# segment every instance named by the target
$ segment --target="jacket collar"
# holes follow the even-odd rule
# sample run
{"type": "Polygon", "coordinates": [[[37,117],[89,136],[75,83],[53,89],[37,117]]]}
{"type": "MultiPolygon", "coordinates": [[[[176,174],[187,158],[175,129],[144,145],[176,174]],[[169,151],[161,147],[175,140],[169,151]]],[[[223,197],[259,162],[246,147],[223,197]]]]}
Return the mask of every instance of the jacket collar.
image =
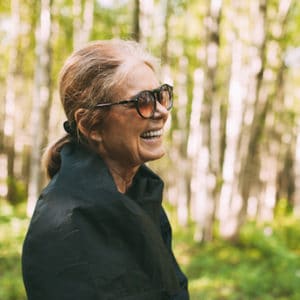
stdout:
{"type": "Polygon", "coordinates": [[[58,176],[65,187],[68,186],[76,190],[83,190],[88,194],[92,192],[97,194],[97,191],[104,190],[111,192],[120,194],[120,196],[128,196],[141,204],[149,202],[161,204],[163,188],[163,182],[160,177],[151,171],[146,165],[142,165],[137,172],[134,178],[131,186],[125,195],[118,191],[112,176],[108,168],[102,158],[96,153],[78,144],[66,144],[61,151],[61,156],[62,164],[58,176]]]}

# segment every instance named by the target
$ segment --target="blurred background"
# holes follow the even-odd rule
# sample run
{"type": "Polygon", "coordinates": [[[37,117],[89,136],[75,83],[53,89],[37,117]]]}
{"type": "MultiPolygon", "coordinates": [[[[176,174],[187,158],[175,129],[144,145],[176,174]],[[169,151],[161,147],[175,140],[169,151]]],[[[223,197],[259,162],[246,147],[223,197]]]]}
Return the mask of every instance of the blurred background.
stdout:
{"type": "Polygon", "coordinates": [[[39,163],[45,147],[63,134],[62,124],[65,119],[60,103],[57,88],[58,73],[67,55],[90,40],[115,38],[134,39],[140,42],[161,60],[160,80],[174,85],[175,102],[166,134],[166,157],[150,165],[165,181],[164,203],[173,224],[174,248],[180,264],[189,277],[191,299],[300,299],[300,33],[300,2],[296,0],[113,0],[9,0],[0,2],[0,261],[0,300],[26,300],[21,274],[20,259],[23,238],[38,195],[47,181],[39,163]]]}

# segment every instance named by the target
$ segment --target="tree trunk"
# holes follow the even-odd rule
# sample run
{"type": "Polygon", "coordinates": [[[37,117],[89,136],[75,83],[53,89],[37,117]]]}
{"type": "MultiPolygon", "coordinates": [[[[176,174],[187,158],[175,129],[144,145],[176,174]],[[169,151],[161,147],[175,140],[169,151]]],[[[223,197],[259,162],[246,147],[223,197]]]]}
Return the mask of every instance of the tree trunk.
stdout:
{"type": "Polygon", "coordinates": [[[144,45],[149,45],[149,41],[152,37],[155,28],[153,26],[153,20],[152,16],[155,14],[154,5],[154,1],[152,0],[139,0],[139,42],[143,44],[144,45]]]}
{"type": "MultiPolygon", "coordinates": [[[[169,175],[169,184],[170,194],[174,193],[177,200],[175,204],[177,208],[177,216],[179,224],[183,226],[187,225],[188,219],[188,190],[187,167],[187,156],[186,152],[188,123],[187,122],[187,108],[188,104],[187,89],[187,80],[188,60],[184,54],[179,60],[179,70],[178,77],[175,79],[177,107],[176,114],[172,114],[175,118],[175,127],[172,132],[173,151],[169,153],[176,171],[169,175]],[[178,174],[180,174],[180,179],[177,178],[178,174]]],[[[164,82],[174,85],[171,79],[169,61],[168,45],[169,43],[169,21],[171,14],[170,10],[171,6],[170,1],[166,0],[164,10],[164,26],[163,30],[164,34],[162,42],[161,52],[162,70],[162,78],[164,82]]]]}
{"type": "MultiPolygon", "coordinates": [[[[284,95],[284,77],[285,71],[284,63],[282,59],[285,46],[284,44],[280,45],[284,38],[287,18],[291,1],[279,1],[278,6],[278,16],[271,21],[281,29],[268,44],[273,46],[273,55],[280,58],[276,64],[276,60],[270,60],[265,65],[264,73],[269,74],[269,78],[265,76],[263,85],[261,78],[258,82],[257,101],[257,113],[258,119],[254,118],[253,126],[254,130],[250,141],[252,144],[257,143],[254,147],[249,147],[252,151],[252,156],[257,158],[248,160],[248,166],[245,167],[245,172],[250,173],[254,171],[254,178],[259,178],[252,185],[248,183],[243,185],[247,186],[244,201],[248,202],[249,197],[259,199],[257,219],[264,222],[273,220],[276,202],[277,174],[280,166],[284,160],[286,149],[282,137],[288,132],[288,128],[284,129],[286,127],[285,122],[281,123],[281,120],[285,114],[284,95]],[[260,168],[255,168],[257,164],[260,168]],[[264,139],[258,137],[266,137],[264,139]]],[[[261,49],[261,53],[266,52],[266,41],[261,49]]],[[[260,7],[264,10],[265,1],[260,7]]],[[[246,219],[243,215],[239,218],[246,219]]],[[[245,206],[244,210],[248,209],[245,206]]]]}
{"type": "Polygon", "coordinates": [[[298,133],[297,138],[295,150],[295,164],[294,162],[295,170],[295,189],[294,196],[293,211],[294,215],[298,218],[300,218],[300,125],[299,123],[297,130],[298,133]]]}
{"type": "MultiPolygon", "coordinates": [[[[252,188],[258,190],[258,177],[260,168],[259,164],[258,147],[265,120],[268,104],[265,93],[262,93],[262,77],[264,72],[265,60],[266,34],[266,4],[265,0],[261,0],[254,16],[255,20],[255,26],[253,29],[257,55],[255,59],[256,64],[249,65],[248,71],[245,67],[243,55],[232,54],[232,64],[237,66],[232,69],[231,84],[229,99],[230,105],[227,126],[227,131],[228,139],[232,138],[232,144],[228,141],[226,149],[223,171],[224,179],[220,202],[220,235],[226,239],[234,239],[238,236],[241,224],[246,220],[249,195],[252,188]],[[231,109],[233,111],[232,120],[237,120],[230,124],[230,119],[231,109]],[[248,125],[252,118],[252,123],[250,129],[248,125]],[[254,75],[252,75],[254,66],[256,67],[254,75]],[[247,97],[245,97],[247,91],[249,91],[247,97]],[[241,61],[238,66],[237,60],[241,61]],[[236,101],[232,100],[235,98],[239,99],[236,101]],[[251,93],[254,89],[255,93],[251,93]],[[248,103],[244,101],[248,99],[248,103]]],[[[238,49],[242,52],[245,48],[241,40],[236,39],[237,45],[233,44],[233,52],[238,49]]],[[[236,31],[242,36],[247,27],[242,28],[236,27],[236,31]]],[[[242,14],[232,16],[236,21],[237,25],[242,16],[242,14]]],[[[234,3],[236,10],[241,9],[240,3],[236,1],[234,3]]],[[[253,53],[249,52],[253,60],[253,53]]],[[[257,5],[257,3],[251,3],[251,5],[257,5]]]]}
{"type": "MultiPolygon", "coordinates": [[[[276,141],[276,135],[282,137],[282,133],[276,132],[275,128],[278,124],[273,124],[269,122],[274,118],[274,113],[272,109],[273,104],[279,102],[278,106],[282,106],[281,102],[283,98],[281,97],[283,86],[283,70],[282,65],[270,66],[266,65],[267,41],[266,35],[267,31],[267,1],[261,0],[259,7],[259,14],[254,16],[256,25],[253,30],[256,47],[257,56],[252,58],[258,67],[255,76],[251,76],[247,85],[249,91],[254,90],[255,92],[253,96],[249,93],[247,97],[248,101],[248,105],[243,116],[243,125],[238,144],[236,160],[240,164],[236,164],[235,170],[238,181],[232,185],[231,193],[227,194],[231,196],[227,210],[231,211],[227,216],[220,224],[220,232],[223,237],[233,239],[237,238],[242,224],[247,220],[247,213],[264,221],[270,221],[273,217],[276,200],[276,176],[280,159],[279,155],[280,147],[280,141],[276,141]],[[277,80],[273,78],[269,79],[265,74],[275,74],[273,69],[277,69],[277,80]],[[251,105],[251,97],[255,100],[254,105],[251,105]],[[250,128],[249,126],[250,120],[252,120],[250,128]]],[[[278,16],[279,24],[279,28],[283,28],[284,24],[282,16],[278,16]]],[[[228,199],[225,192],[222,199],[228,199]]],[[[273,47],[278,41],[272,40],[273,47]]],[[[282,53],[278,53],[277,57],[282,57],[282,53]]],[[[226,180],[224,180],[224,191],[226,187],[226,180]]],[[[282,30],[282,35],[279,39],[283,37],[284,30],[282,30]]],[[[244,72],[243,77],[247,77],[244,72]]]]}
{"type": "Polygon", "coordinates": [[[30,178],[29,183],[27,212],[30,216],[33,211],[37,198],[40,192],[43,181],[43,177],[41,169],[41,160],[42,150],[47,145],[48,131],[49,113],[51,105],[51,82],[50,78],[51,70],[51,46],[50,42],[51,38],[51,0],[42,0],[40,3],[40,10],[39,23],[36,32],[36,60],[34,86],[34,100],[32,116],[32,146],[30,168],[30,178]]]}
{"type": "MultiPolygon", "coordinates": [[[[219,210],[218,211],[220,222],[220,233],[221,237],[226,238],[230,237],[235,227],[236,229],[236,215],[238,207],[240,206],[241,198],[237,191],[238,167],[237,161],[238,157],[239,141],[242,129],[243,119],[243,114],[245,107],[245,82],[240,75],[242,71],[243,63],[243,46],[241,41],[233,34],[234,39],[231,41],[232,49],[232,56],[231,75],[229,87],[229,98],[227,119],[226,126],[226,145],[224,157],[223,172],[223,183],[220,196],[219,210]]],[[[244,78],[248,77],[244,72],[244,78]]]]}
{"type": "MultiPolygon", "coordinates": [[[[283,138],[289,132],[290,124],[287,124],[283,117],[286,115],[286,109],[284,101],[285,69],[284,62],[281,60],[280,64],[277,70],[274,91],[269,97],[274,101],[268,100],[271,104],[268,112],[266,125],[265,136],[267,136],[266,142],[261,144],[261,168],[260,177],[263,188],[263,192],[260,197],[260,202],[258,208],[257,219],[262,222],[269,222],[273,220],[278,196],[291,200],[292,196],[290,189],[293,188],[293,159],[291,159],[291,153],[293,152],[294,138],[292,132],[288,134],[290,142],[285,143],[283,138]],[[280,174],[281,172],[281,181],[279,181],[280,174]]],[[[278,17],[282,31],[282,35],[279,36],[277,41],[273,40],[273,45],[279,44],[282,38],[283,38],[287,14],[284,19],[278,17]]],[[[280,49],[277,57],[283,57],[284,46],[278,45],[277,49],[280,49]]],[[[271,67],[275,70],[275,65],[271,67]]]]}
{"type": "MultiPolygon", "coordinates": [[[[205,199],[203,195],[198,195],[204,191],[199,185],[201,185],[203,181],[198,166],[198,150],[200,147],[201,136],[200,134],[200,126],[199,117],[201,112],[203,100],[204,82],[204,73],[202,69],[195,69],[193,78],[194,86],[192,101],[191,113],[189,123],[189,130],[187,148],[187,155],[189,160],[190,166],[189,179],[190,177],[190,212],[191,218],[195,221],[201,219],[202,208],[201,207],[202,201],[198,201],[198,199],[205,199]]],[[[195,240],[200,241],[202,240],[202,231],[198,232],[198,230],[195,234],[195,240]]]]}
{"type": "MultiPolygon", "coordinates": [[[[289,116],[289,111],[286,106],[285,99],[285,87],[287,70],[283,59],[286,48],[285,38],[288,18],[291,7],[292,1],[281,0],[278,4],[277,17],[272,21],[281,29],[274,38],[272,42],[273,48],[273,54],[280,58],[278,66],[274,64],[270,67],[269,74],[273,71],[276,76],[274,87],[274,91],[271,96],[274,100],[272,102],[272,109],[270,109],[267,118],[267,130],[266,135],[270,137],[268,141],[269,147],[262,145],[262,149],[268,149],[267,157],[274,161],[269,168],[262,163],[266,173],[265,182],[266,190],[275,190],[270,198],[266,192],[263,199],[263,203],[268,203],[265,208],[267,219],[261,212],[258,217],[262,221],[268,221],[273,218],[275,211],[275,206],[278,200],[285,198],[292,204],[294,189],[294,161],[293,154],[295,151],[296,137],[294,133],[290,128],[295,126],[293,120],[289,116]]],[[[262,158],[262,162],[266,161],[262,158]]]]}
{"type": "Polygon", "coordinates": [[[73,0],[73,49],[77,49],[80,47],[81,43],[81,35],[82,23],[81,19],[82,9],[82,1],[80,0],[73,0]]]}
{"type": "Polygon", "coordinates": [[[241,208],[239,210],[237,226],[233,235],[237,235],[240,227],[246,219],[248,200],[251,194],[251,188],[255,188],[259,179],[260,162],[259,155],[259,144],[261,141],[262,134],[264,130],[267,112],[270,107],[270,103],[263,85],[263,76],[265,69],[266,43],[266,27],[267,5],[266,0],[260,0],[259,5],[259,13],[257,19],[256,19],[261,29],[260,33],[261,37],[257,42],[258,54],[259,52],[258,58],[260,61],[260,67],[257,73],[256,78],[255,109],[254,116],[250,130],[250,138],[248,146],[248,151],[245,160],[241,162],[241,170],[239,176],[240,177],[239,184],[239,188],[242,198],[241,208]]]}
{"type": "Polygon", "coordinates": [[[180,173],[180,180],[173,180],[177,188],[177,214],[179,223],[183,226],[187,225],[188,219],[188,193],[187,170],[187,156],[186,152],[187,144],[187,108],[188,104],[187,89],[187,72],[188,62],[187,58],[183,56],[179,62],[179,71],[177,83],[177,93],[178,97],[177,112],[177,120],[178,128],[173,131],[174,154],[176,154],[176,157],[174,157],[174,165],[176,165],[176,175],[180,173]]]}
{"type": "Polygon", "coordinates": [[[164,22],[164,38],[162,43],[161,52],[161,60],[163,64],[168,64],[169,62],[169,22],[171,14],[171,4],[170,0],[166,0],[164,9],[165,13],[164,22]]]}
{"type": "Polygon", "coordinates": [[[134,0],[134,8],[133,19],[133,23],[132,38],[138,42],[140,41],[140,0],[134,0]]]}
{"type": "Polygon", "coordinates": [[[9,202],[13,204],[17,202],[15,190],[15,186],[16,182],[14,171],[15,151],[15,121],[14,117],[15,113],[16,89],[16,73],[18,44],[19,30],[20,27],[19,2],[18,0],[11,0],[11,14],[12,18],[11,35],[11,41],[9,57],[9,62],[6,85],[5,109],[4,130],[4,147],[6,155],[7,163],[6,162],[7,170],[6,174],[7,176],[7,194],[6,196],[9,202]]]}
{"type": "Polygon", "coordinates": [[[220,103],[217,103],[216,92],[216,76],[218,65],[219,37],[222,1],[211,0],[208,14],[206,18],[206,34],[207,38],[205,67],[204,76],[204,90],[202,108],[200,117],[201,129],[200,146],[196,162],[198,171],[196,171],[202,186],[198,188],[202,191],[196,196],[198,201],[203,203],[199,208],[203,210],[200,214],[200,218],[196,220],[198,229],[198,238],[204,241],[210,241],[213,237],[213,224],[216,205],[216,198],[217,184],[220,168],[219,164],[220,160],[219,157],[220,137],[218,134],[220,131],[220,103]]]}
{"type": "Polygon", "coordinates": [[[83,6],[81,0],[73,0],[73,49],[77,49],[81,47],[89,41],[92,30],[93,25],[94,9],[94,0],[85,0],[83,6]]]}
{"type": "Polygon", "coordinates": [[[83,14],[83,22],[81,36],[81,41],[82,45],[86,44],[90,39],[93,27],[94,13],[94,0],[85,0],[85,2],[83,14]]]}

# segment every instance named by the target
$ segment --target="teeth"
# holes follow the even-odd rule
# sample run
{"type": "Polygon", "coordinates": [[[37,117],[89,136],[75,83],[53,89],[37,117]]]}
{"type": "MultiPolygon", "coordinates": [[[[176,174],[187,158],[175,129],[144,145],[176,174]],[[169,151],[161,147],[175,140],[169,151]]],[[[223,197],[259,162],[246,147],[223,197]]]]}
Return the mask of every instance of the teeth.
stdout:
{"type": "Polygon", "coordinates": [[[161,128],[160,130],[150,131],[146,132],[141,135],[141,137],[145,138],[149,138],[161,136],[163,132],[163,131],[161,128]]]}

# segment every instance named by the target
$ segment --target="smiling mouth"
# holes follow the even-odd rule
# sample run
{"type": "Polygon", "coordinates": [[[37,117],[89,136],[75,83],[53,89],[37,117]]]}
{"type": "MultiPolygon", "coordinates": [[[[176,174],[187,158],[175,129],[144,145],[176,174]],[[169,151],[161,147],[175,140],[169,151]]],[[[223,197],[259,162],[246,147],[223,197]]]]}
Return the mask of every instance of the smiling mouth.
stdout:
{"type": "Polygon", "coordinates": [[[152,139],[156,138],[161,137],[161,136],[163,132],[163,130],[161,129],[159,130],[154,130],[145,132],[140,136],[144,139],[152,139]]]}

